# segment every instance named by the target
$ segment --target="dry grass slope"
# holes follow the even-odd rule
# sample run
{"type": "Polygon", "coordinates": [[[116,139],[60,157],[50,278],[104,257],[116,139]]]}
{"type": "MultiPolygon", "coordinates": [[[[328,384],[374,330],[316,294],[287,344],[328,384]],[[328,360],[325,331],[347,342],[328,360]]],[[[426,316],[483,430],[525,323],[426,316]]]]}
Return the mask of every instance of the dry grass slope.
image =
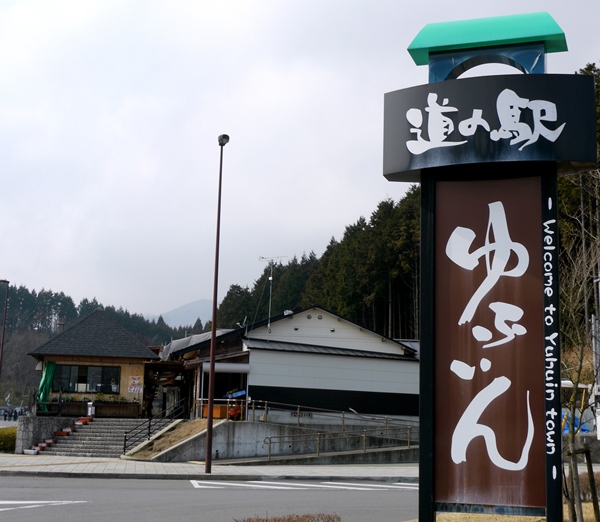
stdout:
{"type": "Polygon", "coordinates": [[[196,419],[194,420],[184,421],[158,438],[154,440],[146,447],[142,450],[136,453],[134,457],[141,460],[151,460],[152,457],[202,431],[206,428],[206,419],[196,419]]]}

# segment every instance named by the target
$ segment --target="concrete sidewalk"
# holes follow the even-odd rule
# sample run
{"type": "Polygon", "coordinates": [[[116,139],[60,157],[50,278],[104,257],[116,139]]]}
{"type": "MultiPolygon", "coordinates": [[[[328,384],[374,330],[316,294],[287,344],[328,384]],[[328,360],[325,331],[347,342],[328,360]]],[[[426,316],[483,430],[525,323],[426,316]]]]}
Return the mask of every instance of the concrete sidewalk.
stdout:
{"type": "Polygon", "coordinates": [[[409,482],[418,482],[418,464],[344,465],[225,465],[212,461],[212,474],[206,474],[204,462],[166,463],[108,458],[65,457],[45,455],[22,455],[0,454],[0,476],[31,476],[93,478],[179,479],[184,480],[198,479],[207,480],[246,480],[277,479],[310,480],[367,480],[409,482]]]}

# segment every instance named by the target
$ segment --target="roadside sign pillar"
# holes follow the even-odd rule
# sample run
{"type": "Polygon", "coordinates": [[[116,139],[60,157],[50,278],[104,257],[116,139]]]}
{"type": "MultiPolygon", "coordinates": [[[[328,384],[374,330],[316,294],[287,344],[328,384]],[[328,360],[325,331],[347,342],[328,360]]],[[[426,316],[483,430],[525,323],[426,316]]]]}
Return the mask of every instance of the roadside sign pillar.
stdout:
{"type": "Polygon", "coordinates": [[[433,522],[436,512],[463,512],[545,516],[549,522],[562,521],[562,495],[558,278],[558,230],[556,196],[557,174],[596,166],[595,101],[593,78],[583,75],[545,75],[545,54],[567,50],[564,33],[547,12],[427,25],[407,49],[417,65],[429,65],[430,83],[385,94],[384,175],[388,180],[422,183],[421,258],[420,480],[419,521],[433,522]],[[488,62],[508,65],[521,74],[460,79],[462,73],[488,62]]]}

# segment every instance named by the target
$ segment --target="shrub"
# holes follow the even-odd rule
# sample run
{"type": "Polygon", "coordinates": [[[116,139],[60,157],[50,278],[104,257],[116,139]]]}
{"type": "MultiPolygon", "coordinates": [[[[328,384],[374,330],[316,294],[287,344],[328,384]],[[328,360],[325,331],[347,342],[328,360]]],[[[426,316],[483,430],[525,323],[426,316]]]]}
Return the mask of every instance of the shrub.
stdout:
{"type": "Polygon", "coordinates": [[[15,453],[16,440],[17,432],[17,427],[0,428],[0,453],[15,453]]]}
{"type": "Polygon", "coordinates": [[[281,517],[265,518],[260,518],[254,517],[241,520],[234,519],[234,522],[341,522],[342,519],[339,516],[326,513],[318,513],[315,515],[289,515],[281,517]]]}
{"type": "MultiPolygon", "coordinates": [[[[587,473],[580,473],[580,482],[581,500],[584,502],[591,502],[592,498],[589,478],[587,473]]],[[[600,473],[595,471],[594,475],[594,479],[597,492],[600,487],[600,473]]],[[[600,493],[597,493],[599,497],[600,497],[600,493]]]]}

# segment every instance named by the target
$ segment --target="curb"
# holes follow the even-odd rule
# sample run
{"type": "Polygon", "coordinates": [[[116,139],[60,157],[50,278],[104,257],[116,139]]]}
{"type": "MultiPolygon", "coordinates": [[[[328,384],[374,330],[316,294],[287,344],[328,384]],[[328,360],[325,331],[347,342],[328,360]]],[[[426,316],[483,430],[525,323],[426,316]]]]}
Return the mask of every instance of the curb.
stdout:
{"type": "Polygon", "coordinates": [[[315,476],[297,475],[240,475],[218,474],[181,474],[111,473],[70,472],[42,471],[0,470],[0,477],[13,476],[25,477],[24,476],[61,478],[127,479],[166,480],[243,481],[261,481],[284,480],[309,481],[338,482],[354,481],[369,482],[403,482],[418,485],[418,477],[368,477],[328,475],[315,476]]]}
{"type": "Polygon", "coordinates": [[[132,479],[155,480],[193,480],[238,481],[242,480],[257,481],[266,480],[270,477],[259,475],[214,475],[210,474],[206,475],[198,474],[151,474],[117,473],[64,472],[50,471],[34,471],[0,470],[0,478],[12,476],[25,477],[75,478],[98,479],[132,479]]]}

